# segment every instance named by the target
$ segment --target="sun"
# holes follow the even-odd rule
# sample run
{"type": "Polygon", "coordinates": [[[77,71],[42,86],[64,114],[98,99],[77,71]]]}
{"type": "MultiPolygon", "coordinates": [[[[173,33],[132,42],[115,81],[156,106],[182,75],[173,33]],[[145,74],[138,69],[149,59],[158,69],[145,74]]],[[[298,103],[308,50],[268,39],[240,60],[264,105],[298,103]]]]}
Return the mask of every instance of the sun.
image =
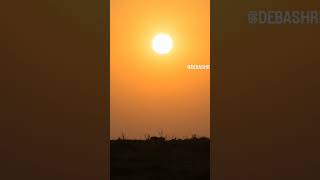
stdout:
{"type": "Polygon", "coordinates": [[[152,40],[152,48],[157,54],[162,55],[168,54],[171,51],[173,47],[173,41],[170,35],[165,33],[160,33],[156,35],[155,35],[152,40]]]}

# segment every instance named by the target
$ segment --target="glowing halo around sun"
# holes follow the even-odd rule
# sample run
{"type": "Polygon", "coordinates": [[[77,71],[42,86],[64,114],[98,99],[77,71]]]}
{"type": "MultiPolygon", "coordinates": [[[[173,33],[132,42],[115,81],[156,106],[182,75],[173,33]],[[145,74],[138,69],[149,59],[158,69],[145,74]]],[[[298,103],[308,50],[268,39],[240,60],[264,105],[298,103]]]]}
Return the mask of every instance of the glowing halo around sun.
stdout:
{"type": "Polygon", "coordinates": [[[173,47],[173,41],[170,35],[169,35],[165,33],[160,33],[156,35],[155,35],[152,40],[152,48],[157,54],[162,55],[168,54],[172,49],[173,47]]]}

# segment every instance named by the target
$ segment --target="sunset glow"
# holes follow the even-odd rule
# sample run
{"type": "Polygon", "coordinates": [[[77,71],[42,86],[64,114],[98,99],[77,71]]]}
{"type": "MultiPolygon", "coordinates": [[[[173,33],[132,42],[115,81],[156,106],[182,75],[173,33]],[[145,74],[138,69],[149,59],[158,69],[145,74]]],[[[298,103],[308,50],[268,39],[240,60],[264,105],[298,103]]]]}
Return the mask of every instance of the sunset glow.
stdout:
{"type": "Polygon", "coordinates": [[[110,126],[111,138],[118,138],[124,133],[127,138],[144,138],[144,134],[157,135],[160,130],[168,137],[189,137],[193,134],[209,137],[210,133],[210,69],[188,70],[188,64],[210,64],[210,0],[111,0],[110,25],[110,126]]]}

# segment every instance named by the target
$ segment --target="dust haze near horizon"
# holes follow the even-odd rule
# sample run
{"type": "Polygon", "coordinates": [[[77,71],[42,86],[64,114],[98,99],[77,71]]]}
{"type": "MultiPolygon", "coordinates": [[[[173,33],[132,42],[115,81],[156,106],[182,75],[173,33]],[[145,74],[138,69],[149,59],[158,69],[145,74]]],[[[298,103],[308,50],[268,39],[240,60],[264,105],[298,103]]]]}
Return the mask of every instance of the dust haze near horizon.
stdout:
{"type": "Polygon", "coordinates": [[[163,135],[170,137],[176,137],[180,138],[189,137],[193,134],[210,137],[210,70],[187,70],[187,64],[210,64],[210,0],[111,0],[110,5],[110,94],[110,131],[112,139],[119,138],[123,131],[128,139],[142,139],[145,134],[158,135],[158,131],[163,131],[163,135]],[[169,33],[173,40],[173,48],[171,52],[162,56],[153,51],[151,45],[152,38],[159,33],[169,33]]]}

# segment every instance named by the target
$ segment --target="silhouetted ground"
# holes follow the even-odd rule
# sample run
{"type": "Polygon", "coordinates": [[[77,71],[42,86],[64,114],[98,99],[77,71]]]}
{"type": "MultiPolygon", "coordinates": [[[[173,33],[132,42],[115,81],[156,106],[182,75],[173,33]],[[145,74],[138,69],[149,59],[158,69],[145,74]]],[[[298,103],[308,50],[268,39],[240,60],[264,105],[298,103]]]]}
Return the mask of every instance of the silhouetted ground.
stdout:
{"type": "Polygon", "coordinates": [[[210,140],[206,138],[202,138],[198,139],[176,140],[163,141],[161,140],[111,140],[111,180],[209,180],[210,172],[209,168],[210,166],[210,140]]]}

